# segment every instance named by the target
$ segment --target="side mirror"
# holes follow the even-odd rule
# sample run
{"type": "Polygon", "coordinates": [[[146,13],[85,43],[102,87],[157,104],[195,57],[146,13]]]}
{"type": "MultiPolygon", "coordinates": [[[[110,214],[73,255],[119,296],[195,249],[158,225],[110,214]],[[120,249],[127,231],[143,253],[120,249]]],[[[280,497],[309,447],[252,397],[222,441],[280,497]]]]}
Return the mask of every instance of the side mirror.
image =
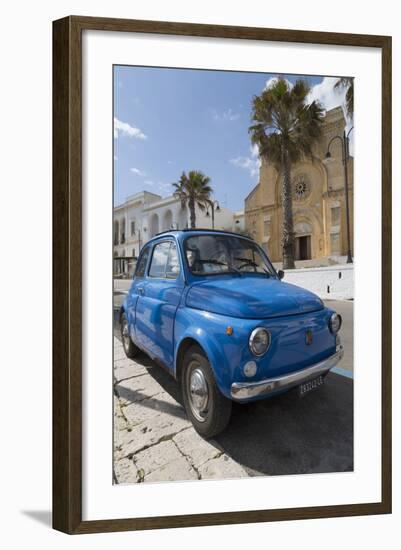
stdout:
{"type": "Polygon", "coordinates": [[[285,274],[283,270],[279,270],[277,273],[280,280],[283,279],[285,274]]]}

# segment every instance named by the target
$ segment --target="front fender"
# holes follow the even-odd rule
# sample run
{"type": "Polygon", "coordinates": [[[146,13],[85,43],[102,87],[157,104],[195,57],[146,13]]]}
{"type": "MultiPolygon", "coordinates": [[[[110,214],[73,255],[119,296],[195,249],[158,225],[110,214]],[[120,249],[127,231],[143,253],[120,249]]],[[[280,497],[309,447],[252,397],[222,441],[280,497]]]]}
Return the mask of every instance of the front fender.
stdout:
{"type": "Polygon", "coordinates": [[[226,397],[231,398],[231,386],[232,382],[257,381],[297,371],[323,360],[334,353],[336,348],[336,336],[331,333],[328,326],[331,310],[326,308],[317,312],[264,320],[244,319],[213,313],[184,306],[177,310],[174,340],[174,369],[177,376],[177,358],[180,347],[186,338],[191,338],[202,347],[207,356],[215,377],[219,389],[226,397]],[[251,353],[248,343],[251,332],[256,326],[263,326],[269,330],[272,340],[271,346],[265,355],[257,357],[251,353]],[[252,379],[246,378],[242,367],[251,360],[257,364],[257,373],[252,379]],[[305,344],[305,332],[308,328],[313,330],[314,337],[312,346],[305,344]],[[232,327],[231,336],[226,331],[228,326],[232,327]]]}
{"type": "Polygon", "coordinates": [[[215,377],[219,389],[225,396],[230,398],[231,383],[235,377],[235,371],[240,368],[241,361],[247,341],[248,329],[240,326],[240,320],[186,307],[177,309],[174,338],[175,342],[174,373],[177,377],[177,360],[181,344],[189,337],[200,345],[206,354],[215,377]],[[233,335],[227,335],[226,330],[229,325],[234,327],[233,335]]]}

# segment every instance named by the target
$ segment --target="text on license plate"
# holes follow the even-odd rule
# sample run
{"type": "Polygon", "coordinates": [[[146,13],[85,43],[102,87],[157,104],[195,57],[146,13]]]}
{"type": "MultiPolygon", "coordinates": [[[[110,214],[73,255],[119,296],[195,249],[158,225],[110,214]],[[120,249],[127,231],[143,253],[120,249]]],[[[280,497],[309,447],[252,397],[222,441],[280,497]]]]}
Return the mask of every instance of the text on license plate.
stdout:
{"type": "Polygon", "coordinates": [[[315,379],[305,382],[300,385],[298,389],[299,394],[301,397],[307,393],[316,389],[322,385],[323,385],[324,381],[324,380],[323,376],[320,376],[315,379]]]}

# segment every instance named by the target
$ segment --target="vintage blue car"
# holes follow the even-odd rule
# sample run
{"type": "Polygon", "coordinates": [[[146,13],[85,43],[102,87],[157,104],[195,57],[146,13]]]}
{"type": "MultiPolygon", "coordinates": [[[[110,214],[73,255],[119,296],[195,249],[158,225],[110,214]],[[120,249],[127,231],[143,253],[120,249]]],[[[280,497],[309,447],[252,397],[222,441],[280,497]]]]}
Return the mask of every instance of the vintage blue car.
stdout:
{"type": "Polygon", "coordinates": [[[277,272],[264,252],[253,240],[231,232],[206,230],[181,230],[162,233],[146,243],[140,254],[131,287],[120,312],[121,336],[126,355],[132,359],[140,349],[165,368],[181,383],[185,409],[196,430],[205,437],[213,437],[228,425],[233,401],[246,402],[271,396],[295,388],[302,394],[321,385],[324,377],[342,358],[343,351],[338,334],[341,324],[341,316],[324,306],[320,298],[306,290],[282,281],[283,271],[277,272]]]}

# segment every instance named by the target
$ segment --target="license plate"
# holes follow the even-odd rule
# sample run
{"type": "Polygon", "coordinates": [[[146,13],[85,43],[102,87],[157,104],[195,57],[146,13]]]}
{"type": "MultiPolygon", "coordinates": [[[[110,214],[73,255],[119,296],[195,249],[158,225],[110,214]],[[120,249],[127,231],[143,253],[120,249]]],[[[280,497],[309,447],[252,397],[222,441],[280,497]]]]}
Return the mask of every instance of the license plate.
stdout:
{"type": "Polygon", "coordinates": [[[298,388],[298,393],[300,397],[302,397],[308,393],[320,387],[324,383],[324,379],[323,376],[320,376],[315,379],[302,383],[298,388]]]}

